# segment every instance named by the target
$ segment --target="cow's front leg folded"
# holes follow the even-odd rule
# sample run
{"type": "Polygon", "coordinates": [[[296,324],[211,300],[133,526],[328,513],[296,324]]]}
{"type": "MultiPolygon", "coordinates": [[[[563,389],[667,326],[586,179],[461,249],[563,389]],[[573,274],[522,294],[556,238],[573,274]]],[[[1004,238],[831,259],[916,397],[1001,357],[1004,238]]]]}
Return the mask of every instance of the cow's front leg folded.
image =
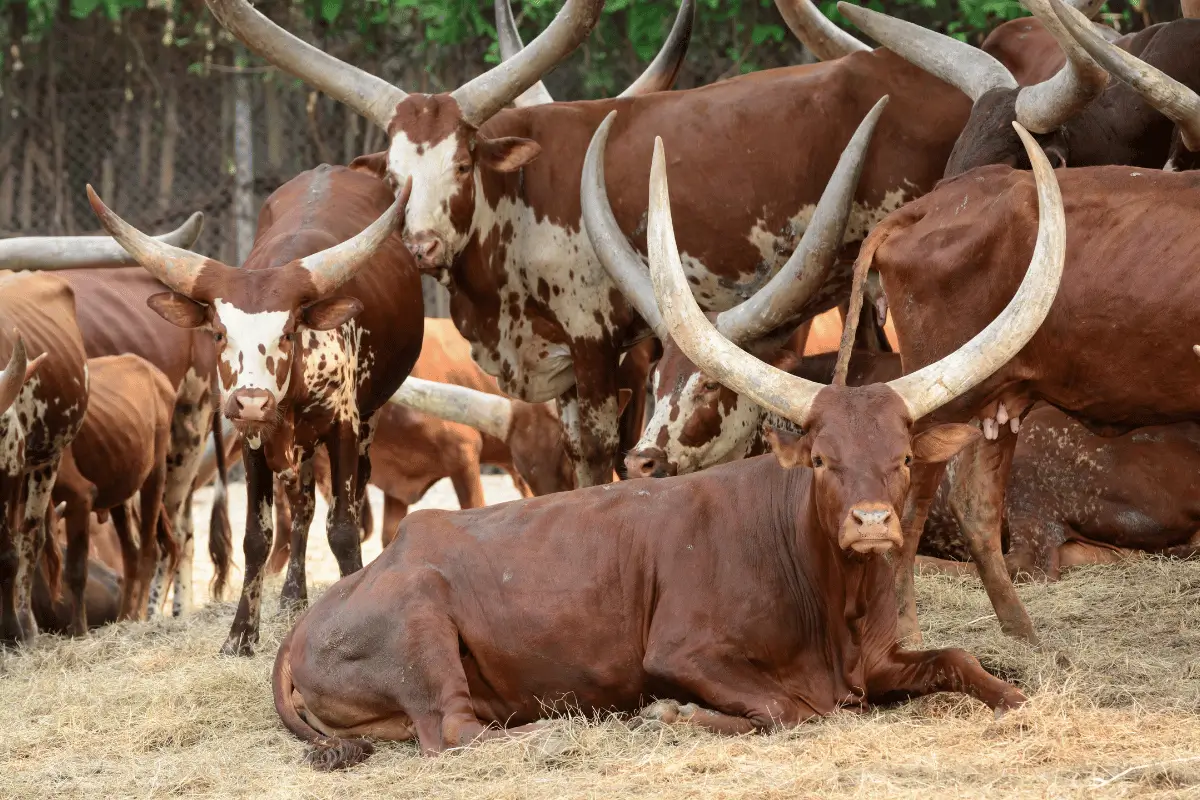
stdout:
{"type": "Polygon", "coordinates": [[[668,699],[657,701],[642,709],[634,721],[638,724],[648,721],[657,721],[665,724],[684,723],[700,727],[714,733],[730,735],[741,735],[763,730],[763,726],[745,717],[738,717],[703,708],[693,703],[681,704],[677,701],[668,699]]]}
{"type": "Polygon", "coordinates": [[[904,651],[895,646],[882,663],[868,675],[868,697],[873,702],[889,702],[941,692],[963,692],[982,701],[995,711],[997,717],[1027,702],[1027,698],[1019,689],[987,672],[975,657],[958,648],[922,651],[904,651]]]}

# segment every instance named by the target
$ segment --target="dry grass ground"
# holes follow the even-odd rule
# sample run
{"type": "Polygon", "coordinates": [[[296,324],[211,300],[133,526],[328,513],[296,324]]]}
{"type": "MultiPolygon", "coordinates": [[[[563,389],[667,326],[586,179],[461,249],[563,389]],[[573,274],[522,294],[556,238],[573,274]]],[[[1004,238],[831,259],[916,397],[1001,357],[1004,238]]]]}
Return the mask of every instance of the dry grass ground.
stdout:
{"type": "MultiPolygon", "coordinates": [[[[304,748],[279,725],[269,695],[269,668],[285,626],[269,608],[260,653],[255,659],[227,659],[215,655],[233,614],[231,603],[212,604],[190,618],[112,627],[79,642],[42,637],[29,652],[0,656],[0,798],[187,797],[591,798],[1002,797],[1200,797],[1200,564],[1149,560],[1127,566],[1079,571],[1057,585],[1022,588],[1023,597],[1041,628],[1048,647],[1035,651],[999,636],[985,596],[972,580],[925,576],[918,580],[923,625],[929,645],[959,644],[977,653],[988,667],[1021,684],[1032,697],[1031,705],[998,721],[974,701],[942,695],[861,716],[845,714],[777,735],[724,739],[679,727],[649,726],[630,731],[620,720],[563,719],[548,738],[495,743],[431,759],[419,758],[413,745],[386,745],[368,762],[344,774],[318,774],[301,763],[304,748]]],[[[336,576],[319,531],[313,533],[311,579],[327,582],[336,576]]],[[[505,479],[488,481],[489,497],[499,500],[505,479]]]]}

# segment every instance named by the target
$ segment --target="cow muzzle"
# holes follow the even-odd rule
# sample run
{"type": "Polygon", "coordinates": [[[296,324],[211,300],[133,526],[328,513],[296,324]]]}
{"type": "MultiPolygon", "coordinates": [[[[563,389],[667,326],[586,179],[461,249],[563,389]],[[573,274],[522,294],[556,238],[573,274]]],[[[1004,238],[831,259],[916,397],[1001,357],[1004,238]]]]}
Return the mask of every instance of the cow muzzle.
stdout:
{"type": "Polygon", "coordinates": [[[901,547],[903,542],[899,522],[893,509],[890,505],[879,503],[863,503],[852,507],[842,525],[838,545],[844,550],[851,550],[859,554],[884,553],[901,547]]]}
{"type": "Polygon", "coordinates": [[[235,423],[250,423],[256,425],[263,425],[274,421],[277,409],[276,401],[269,391],[261,389],[238,389],[229,395],[225,404],[224,411],[225,416],[235,423]]]}
{"type": "Polygon", "coordinates": [[[659,478],[677,475],[677,466],[671,463],[664,452],[655,448],[647,448],[630,453],[626,456],[625,461],[627,476],[631,478],[659,478]]]}
{"type": "Polygon", "coordinates": [[[419,269],[426,272],[434,272],[447,268],[449,264],[449,250],[441,237],[434,232],[424,231],[405,238],[405,244],[417,263],[419,269]]]}

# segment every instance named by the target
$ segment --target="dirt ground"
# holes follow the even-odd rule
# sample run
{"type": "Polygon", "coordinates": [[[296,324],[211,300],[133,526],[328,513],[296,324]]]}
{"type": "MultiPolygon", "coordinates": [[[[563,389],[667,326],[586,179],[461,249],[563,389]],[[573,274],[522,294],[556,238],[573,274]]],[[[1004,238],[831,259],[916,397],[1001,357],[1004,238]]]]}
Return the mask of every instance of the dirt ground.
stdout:
{"type": "MultiPolygon", "coordinates": [[[[1033,699],[1029,706],[995,722],[985,706],[970,700],[942,695],[862,715],[843,714],[779,734],[727,739],[680,727],[646,726],[632,731],[619,719],[565,718],[544,737],[495,743],[425,760],[412,745],[383,745],[367,763],[337,775],[316,773],[302,763],[303,746],[280,726],[270,700],[269,669],[286,624],[273,614],[279,579],[270,584],[260,655],[250,660],[216,655],[232,617],[232,602],[213,603],[186,619],[113,626],[78,642],[43,636],[28,652],[0,654],[0,798],[157,797],[335,798],[549,798],[1046,797],[1200,797],[1200,564],[1152,560],[1073,573],[1059,584],[1020,590],[1047,643],[1037,651],[1000,637],[985,596],[973,579],[920,577],[918,591],[927,644],[967,646],[990,669],[1020,684],[1033,699]]],[[[324,540],[321,507],[310,544],[310,580],[326,585],[336,579],[336,568],[324,540]]],[[[494,502],[514,496],[507,478],[486,478],[487,497],[494,502]]],[[[206,553],[207,509],[200,503],[198,555],[206,553]]],[[[206,556],[197,556],[197,585],[202,587],[210,572],[206,556]]],[[[454,496],[440,487],[431,504],[455,508],[454,496]]],[[[245,497],[238,486],[233,517],[240,520],[245,497]]],[[[378,554],[378,534],[366,544],[367,560],[378,554]]]]}

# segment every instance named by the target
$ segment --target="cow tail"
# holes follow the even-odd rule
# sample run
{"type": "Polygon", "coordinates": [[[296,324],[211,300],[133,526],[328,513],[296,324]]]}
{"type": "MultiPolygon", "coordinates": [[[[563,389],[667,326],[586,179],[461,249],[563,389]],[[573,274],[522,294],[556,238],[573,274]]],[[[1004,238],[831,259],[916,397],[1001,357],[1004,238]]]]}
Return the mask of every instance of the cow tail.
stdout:
{"type": "Polygon", "coordinates": [[[361,738],[346,739],[326,736],[312,727],[298,712],[293,699],[294,686],[290,660],[293,629],[284,639],[279,649],[272,672],[272,687],[275,708],[285,727],[308,746],[304,761],[315,769],[321,771],[332,771],[349,768],[367,759],[375,751],[371,741],[361,738]]]}
{"type": "Polygon", "coordinates": [[[863,243],[853,268],[851,294],[834,372],[832,383],[839,385],[845,385],[860,318],[867,274],[871,267],[876,253],[891,233],[891,229],[884,223],[877,227],[863,243]]]}
{"type": "Polygon", "coordinates": [[[44,569],[47,586],[51,602],[55,602],[61,597],[61,585],[63,558],[59,545],[53,531],[53,525],[43,546],[40,560],[44,569]]]}
{"type": "Polygon", "coordinates": [[[210,595],[217,600],[222,600],[226,589],[230,572],[232,551],[232,533],[228,509],[226,457],[219,413],[214,413],[212,429],[216,466],[216,479],[210,517],[209,536],[209,555],[214,567],[214,573],[210,586],[210,595]]]}
{"type": "Polygon", "coordinates": [[[177,571],[181,553],[179,545],[173,533],[173,525],[164,509],[159,515],[156,530],[156,539],[160,548],[160,552],[166,557],[168,565],[166,576],[166,585],[162,588],[164,598],[169,589],[177,571]]]}

